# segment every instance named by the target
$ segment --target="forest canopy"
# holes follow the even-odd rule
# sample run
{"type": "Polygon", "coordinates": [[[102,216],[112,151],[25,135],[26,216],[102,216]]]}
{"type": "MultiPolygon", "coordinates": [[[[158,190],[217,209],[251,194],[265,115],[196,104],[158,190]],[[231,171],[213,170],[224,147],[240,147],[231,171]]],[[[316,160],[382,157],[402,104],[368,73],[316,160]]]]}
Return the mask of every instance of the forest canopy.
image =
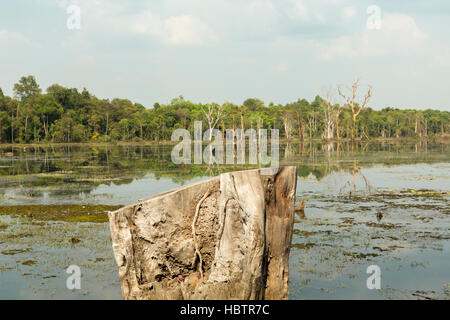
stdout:
{"type": "Polygon", "coordinates": [[[86,89],[67,88],[57,84],[52,85],[43,92],[34,76],[23,76],[14,86],[14,97],[5,96],[0,87],[0,143],[71,142],[157,141],[170,141],[173,129],[184,128],[193,131],[194,121],[204,121],[204,127],[212,126],[219,129],[279,129],[281,138],[294,139],[317,138],[326,140],[355,138],[360,139],[413,137],[422,138],[448,135],[450,128],[450,111],[401,109],[388,107],[378,111],[366,106],[360,110],[357,121],[354,121],[351,106],[344,100],[325,98],[317,95],[313,101],[302,99],[283,105],[271,103],[267,105],[258,98],[249,98],[239,105],[227,102],[220,105],[213,103],[207,105],[186,100],[181,96],[175,98],[168,104],[155,103],[150,109],[126,99],[99,99],[86,89]]]}

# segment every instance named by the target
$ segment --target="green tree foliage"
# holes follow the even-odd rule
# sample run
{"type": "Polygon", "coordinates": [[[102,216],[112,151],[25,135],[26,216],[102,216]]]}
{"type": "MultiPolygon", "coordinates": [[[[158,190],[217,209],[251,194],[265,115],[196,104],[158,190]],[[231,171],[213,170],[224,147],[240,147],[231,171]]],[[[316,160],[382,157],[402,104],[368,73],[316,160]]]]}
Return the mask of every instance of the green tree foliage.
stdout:
{"type": "MultiPolygon", "coordinates": [[[[33,76],[27,76],[20,79],[14,86],[14,98],[5,96],[0,88],[0,143],[63,142],[79,142],[98,141],[102,142],[125,141],[161,141],[170,140],[173,129],[184,128],[193,133],[195,121],[203,121],[203,127],[206,131],[207,123],[204,111],[208,106],[187,100],[182,96],[176,97],[168,104],[155,103],[152,108],[146,108],[141,104],[125,99],[99,99],[85,89],[67,88],[57,84],[50,85],[44,94],[33,76]]],[[[222,130],[229,128],[280,129],[280,137],[290,139],[323,138],[325,130],[334,130],[332,136],[339,139],[350,139],[353,130],[357,139],[414,137],[421,138],[445,135],[450,132],[450,112],[433,110],[402,110],[390,107],[376,111],[366,106],[360,113],[355,127],[352,111],[348,105],[333,105],[332,114],[323,109],[331,105],[323,98],[317,95],[312,102],[302,99],[284,105],[271,103],[267,106],[258,98],[249,98],[239,105],[227,102],[220,106],[224,114],[215,127],[222,130]]]]}
{"type": "Polygon", "coordinates": [[[41,90],[39,86],[36,81],[35,77],[30,75],[31,76],[23,76],[19,81],[19,82],[14,85],[14,94],[22,101],[30,98],[41,93],[41,90]]]}

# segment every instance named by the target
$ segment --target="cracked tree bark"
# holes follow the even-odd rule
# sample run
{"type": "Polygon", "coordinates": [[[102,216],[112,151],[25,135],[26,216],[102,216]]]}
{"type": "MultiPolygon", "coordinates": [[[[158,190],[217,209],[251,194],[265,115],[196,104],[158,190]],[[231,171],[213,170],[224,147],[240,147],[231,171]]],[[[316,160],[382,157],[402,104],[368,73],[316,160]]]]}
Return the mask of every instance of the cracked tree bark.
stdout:
{"type": "Polygon", "coordinates": [[[278,169],[260,169],[227,173],[211,179],[175,189],[109,213],[113,250],[118,267],[123,299],[287,299],[289,295],[289,253],[293,227],[296,183],[296,168],[292,166],[278,169]]]}

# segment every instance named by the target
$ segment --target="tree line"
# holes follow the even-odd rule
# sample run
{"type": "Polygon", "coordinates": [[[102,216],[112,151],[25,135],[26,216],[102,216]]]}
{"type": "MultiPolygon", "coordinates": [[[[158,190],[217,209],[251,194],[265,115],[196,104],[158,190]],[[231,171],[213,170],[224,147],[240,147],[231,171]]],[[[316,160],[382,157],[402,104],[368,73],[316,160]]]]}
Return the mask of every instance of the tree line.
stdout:
{"type": "Polygon", "coordinates": [[[99,99],[85,89],[67,88],[57,84],[52,85],[43,92],[34,76],[23,76],[14,86],[14,97],[5,96],[0,87],[0,143],[71,142],[160,141],[170,141],[173,130],[183,128],[193,132],[194,121],[203,121],[206,128],[229,129],[280,129],[280,137],[288,139],[300,139],[315,138],[327,140],[344,139],[354,140],[359,139],[412,137],[423,138],[449,135],[450,127],[450,112],[435,110],[402,110],[390,107],[378,111],[366,106],[372,95],[372,87],[368,89],[367,94],[358,102],[359,81],[355,81],[347,91],[340,87],[316,96],[313,101],[302,99],[284,105],[271,103],[267,105],[258,98],[249,98],[240,105],[227,102],[222,104],[211,103],[207,104],[195,103],[185,99],[181,96],[175,98],[168,104],[155,103],[151,109],[127,99],[99,99]]]}

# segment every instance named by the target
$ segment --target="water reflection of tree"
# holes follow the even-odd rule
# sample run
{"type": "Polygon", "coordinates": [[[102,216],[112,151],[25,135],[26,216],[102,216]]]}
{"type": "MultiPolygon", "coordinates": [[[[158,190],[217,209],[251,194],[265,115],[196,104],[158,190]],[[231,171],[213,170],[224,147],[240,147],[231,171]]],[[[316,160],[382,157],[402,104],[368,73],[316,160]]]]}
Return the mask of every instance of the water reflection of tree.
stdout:
{"type": "Polygon", "coordinates": [[[326,152],[328,157],[329,157],[334,154],[338,157],[339,157],[339,155],[342,150],[342,142],[340,141],[327,141],[322,144],[322,151],[326,152]]]}
{"type": "MultiPolygon", "coordinates": [[[[173,145],[139,145],[95,146],[72,145],[68,146],[31,146],[24,149],[20,147],[13,148],[14,158],[3,156],[4,148],[0,154],[0,188],[19,188],[20,183],[25,188],[50,186],[89,192],[101,184],[127,184],[148,174],[154,175],[156,179],[163,178],[171,179],[175,183],[182,184],[197,177],[214,176],[224,172],[258,168],[259,165],[190,165],[176,165],[172,163],[170,155],[173,145]]],[[[411,157],[398,157],[400,153],[418,154],[415,159],[421,159],[420,151],[430,157],[431,152],[448,153],[449,146],[442,144],[428,144],[424,142],[396,144],[392,142],[356,142],[335,141],[326,144],[310,141],[300,143],[290,142],[286,144],[280,144],[280,165],[296,165],[298,169],[298,176],[307,177],[311,174],[320,179],[335,171],[347,170],[353,175],[344,188],[354,188],[355,178],[360,177],[368,187],[370,183],[363,175],[355,160],[373,163],[391,163],[394,158],[396,164],[414,161],[411,157]],[[352,143],[358,153],[351,154],[352,143]]]]}
{"type": "Polygon", "coordinates": [[[365,186],[368,191],[372,190],[372,187],[369,181],[362,173],[360,169],[357,165],[357,161],[355,159],[353,163],[352,175],[351,177],[344,185],[340,190],[341,193],[347,187],[353,187],[353,191],[356,192],[356,186],[355,179],[358,174],[363,180],[365,184],[365,186]]]}
{"type": "Polygon", "coordinates": [[[284,159],[292,159],[296,154],[296,152],[293,144],[291,143],[286,143],[284,150],[284,159]]]}

